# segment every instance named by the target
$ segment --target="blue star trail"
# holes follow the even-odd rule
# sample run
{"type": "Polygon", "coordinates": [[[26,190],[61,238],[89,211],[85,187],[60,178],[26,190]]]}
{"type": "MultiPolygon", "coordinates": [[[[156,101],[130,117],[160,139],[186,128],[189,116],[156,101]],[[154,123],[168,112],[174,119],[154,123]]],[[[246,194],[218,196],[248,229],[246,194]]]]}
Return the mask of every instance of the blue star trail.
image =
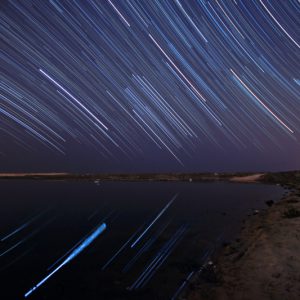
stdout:
{"type": "Polygon", "coordinates": [[[131,170],[134,163],[137,170],[162,170],[167,168],[175,170],[211,169],[250,168],[258,161],[264,169],[278,162],[281,168],[300,167],[300,161],[295,157],[300,150],[300,30],[299,21],[300,5],[297,0],[285,1],[250,0],[246,1],[204,0],[192,1],[155,1],[109,0],[63,1],[52,0],[48,1],[2,1],[0,5],[1,20],[0,87],[0,163],[7,172],[18,166],[27,170],[38,165],[46,169],[59,168],[74,170],[99,169],[104,171],[131,170]],[[70,166],[72,160],[81,161],[80,165],[70,166]]]}
{"type": "Polygon", "coordinates": [[[72,260],[78,255],[96,239],[106,228],[106,224],[104,223],[103,223],[90,235],[77,247],[72,251],[70,255],[59,265],[50,273],[42,280],[32,288],[24,295],[25,297],[26,298],[31,295],[34,291],[42,285],[59,270],[65,265],[69,263],[72,260]]]}

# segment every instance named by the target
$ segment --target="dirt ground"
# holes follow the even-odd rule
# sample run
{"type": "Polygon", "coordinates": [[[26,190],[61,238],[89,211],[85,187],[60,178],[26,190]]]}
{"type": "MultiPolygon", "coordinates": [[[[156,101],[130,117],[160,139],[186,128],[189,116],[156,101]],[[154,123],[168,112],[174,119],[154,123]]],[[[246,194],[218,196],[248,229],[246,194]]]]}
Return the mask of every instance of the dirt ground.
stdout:
{"type": "Polygon", "coordinates": [[[216,280],[206,280],[200,273],[195,277],[184,295],[180,299],[197,300],[265,300],[296,300],[300,299],[300,182],[295,185],[296,189],[292,190],[279,202],[275,204],[269,203],[271,207],[266,211],[250,217],[246,221],[245,225],[238,239],[234,242],[224,248],[216,260],[214,272],[216,280]]]}

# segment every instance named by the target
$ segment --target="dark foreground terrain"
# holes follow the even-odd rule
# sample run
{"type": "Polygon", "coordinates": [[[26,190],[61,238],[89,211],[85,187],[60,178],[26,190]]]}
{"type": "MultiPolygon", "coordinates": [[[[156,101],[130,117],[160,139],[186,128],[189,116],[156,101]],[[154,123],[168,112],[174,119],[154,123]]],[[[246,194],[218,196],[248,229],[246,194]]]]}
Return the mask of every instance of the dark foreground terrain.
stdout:
{"type": "Polygon", "coordinates": [[[294,172],[272,173],[263,175],[258,181],[269,184],[279,184],[285,187],[287,191],[280,202],[273,204],[271,200],[266,203],[271,207],[266,211],[262,211],[248,218],[244,225],[239,238],[229,245],[225,245],[215,260],[201,269],[191,281],[185,293],[180,299],[197,300],[249,300],[257,299],[276,300],[293,300],[300,299],[300,182],[300,172],[294,172]]]}

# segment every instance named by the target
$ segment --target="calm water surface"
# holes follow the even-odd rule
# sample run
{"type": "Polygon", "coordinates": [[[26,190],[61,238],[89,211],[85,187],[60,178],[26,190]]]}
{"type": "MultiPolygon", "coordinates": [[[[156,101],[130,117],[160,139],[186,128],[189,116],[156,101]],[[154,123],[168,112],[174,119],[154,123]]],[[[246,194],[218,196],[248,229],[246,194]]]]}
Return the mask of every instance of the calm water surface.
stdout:
{"type": "Polygon", "coordinates": [[[192,272],[197,271],[208,257],[225,242],[230,240],[239,229],[244,218],[254,210],[266,208],[265,201],[271,199],[277,202],[283,193],[282,187],[254,184],[204,183],[172,183],[162,182],[156,183],[146,182],[130,183],[108,182],[96,184],[91,182],[15,181],[0,181],[0,287],[1,299],[24,299],[27,292],[27,299],[171,299],[187,277],[192,272]]]}

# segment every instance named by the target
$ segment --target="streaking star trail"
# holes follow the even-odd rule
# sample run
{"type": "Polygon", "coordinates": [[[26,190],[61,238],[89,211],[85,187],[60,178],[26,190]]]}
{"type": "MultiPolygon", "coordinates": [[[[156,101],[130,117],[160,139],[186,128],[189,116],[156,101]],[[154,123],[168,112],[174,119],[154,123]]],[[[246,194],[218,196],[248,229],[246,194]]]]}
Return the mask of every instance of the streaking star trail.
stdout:
{"type": "Polygon", "coordinates": [[[138,237],[131,245],[130,247],[132,248],[136,246],[144,236],[157,221],[165,212],[175,200],[177,198],[178,194],[174,195],[172,198],[167,204],[156,216],[151,222],[143,231],[138,237]]]}
{"type": "Polygon", "coordinates": [[[27,171],[41,165],[46,169],[90,170],[107,172],[118,171],[132,171],[133,162],[136,171],[158,171],[168,170],[181,171],[229,169],[249,170],[258,166],[254,161],[263,168],[274,168],[275,162],[286,168],[300,167],[296,155],[300,150],[300,92],[299,79],[300,62],[299,17],[300,5],[298,0],[280,1],[253,0],[245,1],[207,0],[203,1],[137,1],[91,0],[70,2],[57,0],[45,1],[2,1],[0,8],[1,19],[0,88],[0,163],[8,171],[22,168],[27,171]]]}
{"type": "Polygon", "coordinates": [[[26,298],[29,296],[38,288],[43,284],[52,276],[65,265],[71,261],[95,240],[106,228],[106,225],[107,224],[103,223],[90,235],[77,247],[69,254],[65,260],[60,264],[50,273],[42,280],[27,292],[24,296],[26,298]]]}

